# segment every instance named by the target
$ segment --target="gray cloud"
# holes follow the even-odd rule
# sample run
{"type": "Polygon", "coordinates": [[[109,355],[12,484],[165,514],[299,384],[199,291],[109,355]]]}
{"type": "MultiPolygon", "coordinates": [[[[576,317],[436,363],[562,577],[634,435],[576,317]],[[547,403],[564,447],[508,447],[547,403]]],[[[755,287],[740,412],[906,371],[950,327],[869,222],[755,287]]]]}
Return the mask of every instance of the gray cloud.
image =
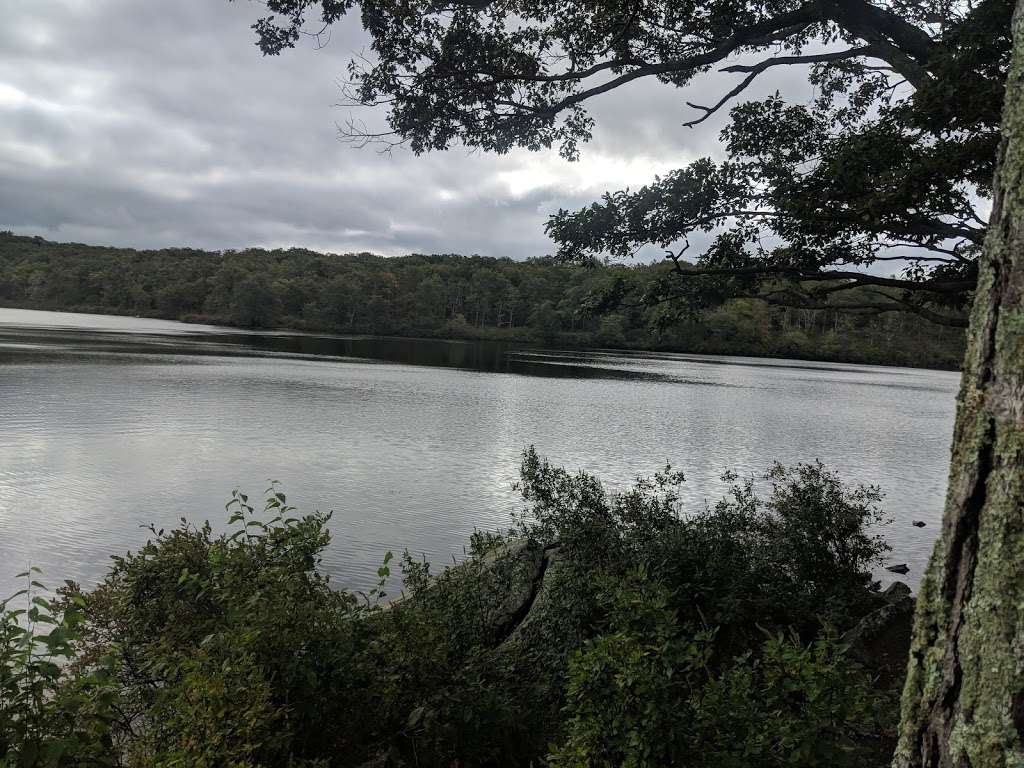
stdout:
{"type": "MultiPolygon", "coordinates": [[[[599,127],[581,162],[569,165],[554,153],[515,152],[501,157],[459,150],[417,157],[401,149],[389,156],[339,143],[335,126],[349,115],[336,107],[336,82],[351,55],[367,44],[354,17],[334,31],[329,46],[316,51],[310,43],[276,58],[262,58],[247,27],[260,10],[256,5],[215,0],[177,0],[173,3],[139,3],[132,0],[36,0],[8,5],[0,35],[0,228],[61,239],[140,247],[189,246],[212,248],[295,245],[335,251],[370,250],[381,253],[458,252],[522,258],[551,252],[542,224],[553,210],[587,204],[604,190],[639,185],[653,176],[703,155],[718,155],[717,134],[724,116],[692,130],[679,127],[692,114],[683,101],[712,102],[727,81],[721,76],[704,79],[684,94],[653,82],[639,83],[592,104],[599,127]]],[[[790,73],[765,82],[760,90],[792,89],[803,73],[790,73]]]]}

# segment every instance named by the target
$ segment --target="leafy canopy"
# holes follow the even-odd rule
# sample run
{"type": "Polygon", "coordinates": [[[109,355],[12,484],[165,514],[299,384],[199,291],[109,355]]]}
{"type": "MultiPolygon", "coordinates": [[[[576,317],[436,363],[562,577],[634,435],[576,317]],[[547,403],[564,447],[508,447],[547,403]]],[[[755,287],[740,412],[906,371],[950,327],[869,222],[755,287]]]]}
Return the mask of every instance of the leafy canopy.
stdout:
{"type": "Polygon", "coordinates": [[[270,14],[254,25],[263,52],[277,55],[307,34],[322,34],[358,5],[372,41],[372,55],[352,61],[346,95],[351,104],[385,106],[390,126],[380,133],[350,122],[345,135],[355,142],[407,143],[417,153],[463,144],[495,152],[556,147],[568,159],[577,158],[595,123],[586,108],[590,99],[646,77],[680,89],[717,67],[741,77],[712,105],[694,105],[694,126],[730,104],[766,71],[778,66],[807,66],[818,96],[809,104],[790,104],[779,95],[735,106],[722,136],[727,160],[701,159],[636,191],[613,192],[583,211],[558,211],[547,227],[565,259],[585,260],[600,255],[625,256],[650,243],[665,248],[677,274],[634,297],[644,303],[713,303],[729,296],[752,296],[791,306],[840,305],[859,312],[914,311],[940,323],[963,325],[959,311],[975,282],[975,258],[986,226],[978,205],[989,195],[1009,46],[1010,5],[1006,0],[881,2],[862,0],[614,0],[610,2],[527,0],[466,0],[446,3],[378,0],[270,0],[270,14]],[[713,244],[691,264],[681,260],[689,234],[713,232],[713,244]],[[903,265],[903,274],[889,279],[858,268],[889,259],[903,265]]]}

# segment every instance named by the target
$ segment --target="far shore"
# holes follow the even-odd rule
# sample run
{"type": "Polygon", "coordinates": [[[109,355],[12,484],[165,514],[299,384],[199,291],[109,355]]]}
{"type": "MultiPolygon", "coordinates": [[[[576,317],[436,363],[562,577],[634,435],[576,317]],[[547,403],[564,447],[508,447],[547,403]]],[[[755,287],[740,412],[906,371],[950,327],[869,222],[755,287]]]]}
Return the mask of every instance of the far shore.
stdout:
{"type": "Polygon", "coordinates": [[[449,323],[437,329],[413,328],[385,333],[301,324],[281,323],[266,327],[246,326],[234,322],[228,317],[198,314],[188,314],[178,317],[169,317],[161,313],[131,314],[114,312],[110,308],[87,305],[83,306],[61,307],[39,304],[6,302],[0,305],[0,311],[5,309],[165,321],[248,334],[281,334],[327,338],[358,339],[389,339],[443,341],[471,343],[476,342],[507,343],[547,349],[587,351],[611,350],[618,352],[659,353],[717,357],[746,357],[783,362],[789,360],[931,370],[958,371],[960,367],[896,363],[863,359],[855,355],[816,356],[795,354],[776,355],[757,349],[731,350],[694,349],[672,344],[595,344],[583,334],[561,334],[559,338],[541,340],[527,328],[505,329],[485,328],[449,323]]]}

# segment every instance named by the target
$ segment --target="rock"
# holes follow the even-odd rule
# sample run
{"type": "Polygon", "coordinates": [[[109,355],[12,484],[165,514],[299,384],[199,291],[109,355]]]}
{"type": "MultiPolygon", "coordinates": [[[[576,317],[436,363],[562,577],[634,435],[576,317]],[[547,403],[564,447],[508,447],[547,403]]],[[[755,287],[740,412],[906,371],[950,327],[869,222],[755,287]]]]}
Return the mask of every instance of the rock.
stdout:
{"type": "Polygon", "coordinates": [[[477,627],[491,636],[495,645],[506,639],[527,617],[543,583],[545,570],[550,560],[550,549],[528,539],[515,539],[504,543],[477,557],[473,557],[450,567],[431,577],[421,591],[395,599],[385,606],[386,611],[399,611],[420,604],[442,604],[452,599],[451,595],[472,595],[473,603],[471,610],[476,612],[477,627]]]}
{"type": "Polygon", "coordinates": [[[902,575],[907,574],[910,570],[908,566],[904,563],[888,566],[885,570],[902,575]]]}
{"type": "Polygon", "coordinates": [[[881,592],[881,596],[886,604],[895,603],[904,599],[912,597],[912,592],[908,585],[903,582],[895,581],[881,592]]]}
{"type": "Polygon", "coordinates": [[[528,634],[532,623],[542,620],[551,598],[551,585],[557,581],[557,574],[564,564],[564,554],[560,546],[555,545],[546,549],[544,553],[544,566],[542,570],[541,577],[536,585],[536,590],[528,609],[524,612],[520,621],[506,639],[506,644],[513,645],[522,643],[524,635],[528,634]]]}
{"type": "Polygon", "coordinates": [[[530,611],[542,583],[548,560],[544,548],[535,542],[524,540],[513,541],[483,556],[480,560],[486,575],[484,581],[494,606],[490,614],[490,623],[497,639],[505,638],[520,624],[530,611]]]}
{"type": "Polygon", "coordinates": [[[901,685],[905,675],[910,646],[915,603],[908,586],[897,581],[883,593],[887,600],[886,604],[866,616],[852,629],[843,636],[843,641],[849,645],[851,653],[877,674],[880,686],[890,688],[901,685]]]}
{"type": "Polygon", "coordinates": [[[926,526],[926,524],[924,521],[914,520],[913,522],[912,520],[912,525],[919,528],[922,528],[926,526]]]}

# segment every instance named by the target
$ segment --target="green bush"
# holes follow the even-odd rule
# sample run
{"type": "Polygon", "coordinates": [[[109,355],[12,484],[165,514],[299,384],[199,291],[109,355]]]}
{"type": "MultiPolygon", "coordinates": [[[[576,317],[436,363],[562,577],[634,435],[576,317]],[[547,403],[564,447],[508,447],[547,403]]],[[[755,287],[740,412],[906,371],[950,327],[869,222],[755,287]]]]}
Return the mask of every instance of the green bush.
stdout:
{"type": "Polygon", "coordinates": [[[679,508],[680,473],[668,468],[622,492],[611,492],[594,477],[554,467],[531,450],[524,452],[520,488],[527,506],[507,535],[479,532],[472,536],[468,561],[438,572],[406,555],[401,561],[405,597],[388,604],[383,589],[391,574],[390,553],[378,571],[379,585],[366,596],[335,590],[321,568],[329,515],[297,515],[274,483],[260,515],[237,490],[228,504],[229,526],[224,534],[185,522],[171,531],[156,530],[140,550],[115,559],[107,576],[91,591],[70,585],[51,601],[30,575],[25,610],[5,601],[0,612],[0,766],[68,766],[292,768],[377,765],[642,766],[853,765],[871,745],[867,735],[892,702],[875,694],[869,674],[846,657],[830,626],[845,627],[876,604],[869,573],[885,546],[873,527],[882,521],[876,489],[848,488],[819,464],[771,469],[764,479],[765,497],[754,479],[735,483],[727,500],[689,516],[679,508]]]}
{"type": "Polygon", "coordinates": [[[877,761],[877,736],[892,728],[893,698],[873,689],[871,676],[849,656],[833,632],[827,631],[806,646],[796,634],[771,633],[756,654],[746,654],[716,676],[711,677],[690,703],[693,727],[692,746],[701,759],[692,764],[712,768],[770,768],[786,766],[852,768],[877,761]]]}
{"type": "Polygon", "coordinates": [[[372,635],[362,617],[371,607],[350,594],[332,589],[320,568],[320,553],[329,541],[325,515],[296,516],[277,487],[270,487],[263,521],[255,517],[246,495],[236,492],[228,506],[233,532],[214,536],[209,524],[159,531],[136,553],[116,558],[109,574],[94,591],[72,593],[83,603],[91,644],[86,653],[96,656],[116,644],[121,658],[119,677],[123,696],[132,703],[133,716],[118,723],[136,765],[292,765],[333,753],[357,752],[375,728],[376,665],[370,663],[372,635]]]}
{"type": "Polygon", "coordinates": [[[689,724],[683,709],[691,690],[699,684],[710,663],[714,635],[712,631],[687,632],[680,626],[664,586],[650,582],[642,571],[623,582],[608,582],[602,597],[610,614],[602,631],[571,656],[566,697],[566,740],[549,755],[550,765],[574,768],[578,766],[638,768],[676,764],[687,746],[689,724]]]}
{"type": "Polygon", "coordinates": [[[565,739],[549,756],[549,765],[565,768],[652,768],[676,764],[704,768],[771,768],[777,766],[858,766],[878,757],[873,737],[886,729],[885,714],[894,706],[891,699],[873,689],[871,676],[850,658],[831,630],[805,646],[796,634],[771,633],[759,647],[723,665],[715,665],[715,631],[680,623],[664,585],[652,581],[641,571],[637,577],[609,583],[603,598],[608,601],[608,624],[571,659],[566,697],[565,739]]]}
{"type": "Polygon", "coordinates": [[[87,671],[71,672],[66,667],[76,656],[83,638],[81,600],[62,606],[50,598],[44,585],[37,580],[38,569],[33,568],[17,577],[26,579],[26,586],[0,604],[0,765],[4,768],[43,766],[114,766],[113,723],[117,709],[118,692],[112,673],[116,661],[110,656],[101,657],[87,671]],[[18,599],[23,597],[25,607],[16,607],[18,599]]]}
{"type": "Polygon", "coordinates": [[[739,651],[761,636],[757,625],[774,628],[795,627],[804,636],[814,635],[823,619],[843,629],[873,607],[875,598],[871,574],[889,548],[878,531],[889,522],[879,507],[881,495],[875,487],[846,487],[836,474],[817,464],[800,464],[788,469],[776,464],[763,477],[769,492],[766,498],[759,493],[754,477],[740,481],[730,473],[724,478],[732,483],[730,493],[712,508],[686,518],[645,542],[643,554],[653,575],[667,583],[678,597],[677,608],[684,614],[700,613],[709,624],[720,627],[720,642],[739,651]]]}

